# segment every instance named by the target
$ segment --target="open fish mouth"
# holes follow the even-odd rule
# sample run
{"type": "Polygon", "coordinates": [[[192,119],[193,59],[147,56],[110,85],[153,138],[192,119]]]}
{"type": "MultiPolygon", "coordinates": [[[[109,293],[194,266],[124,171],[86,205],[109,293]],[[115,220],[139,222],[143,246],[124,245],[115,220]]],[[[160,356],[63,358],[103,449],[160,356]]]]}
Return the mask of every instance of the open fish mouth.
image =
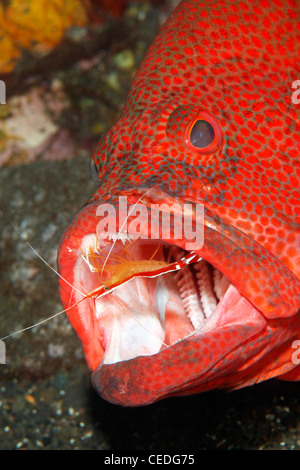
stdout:
{"type": "Polygon", "coordinates": [[[113,403],[129,406],[145,405],[170,395],[188,394],[219,387],[236,387],[258,381],[259,368],[245,378],[243,374],[257,362],[276,346],[277,338],[266,345],[263,338],[278,311],[284,316],[292,316],[299,307],[299,295],[295,288],[294,304],[287,302],[274,286],[274,278],[280,268],[280,276],[293,286],[294,279],[289,271],[274,262],[274,258],[253,240],[222,223],[216,218],[206,213],[204,245],[198,249],[186,249],[186,240],[152,239],[118,229],[105,235],[96,230],[98,219],[95,215],[96,204],[92,201],[77,217],[84,222],[72,224],[62,240],[59,255],[62,300],[68,311],[70,321],[80,337],[88,364],[92,372],[92,382],[102,397],[113,403]],[[267,295],[255,291],[258,284],[267,295]]]}
{"type": "MultiPolygon", "coordinates": [[[[143,405],[172,394],[190,393],[194,383],[201,383],[208,371],[221,376],[228,375],[232,362],[225,363],[225,358],[232,353],[235,357],[234,363],[236,367],[243,367],[245,359],[242,353],[244,346],[266,326],[266,321],[259,311],[244,297],[237,290],[226,276],[198,253],[185,250],[178,246],[162,240],[151,242],[137,238],[101,240],[94,233],[83,237],[75,268],[75,286],[93,293],[89,300],[90,308],[83,301],[77,307],[82,318],[90,317],[87,322],[103,352],[98,358],[98,364],[92,367],[92,382],[102,397],[113,403],[129,406],[143,405]]],[[[258,344],[255,355],[263,345],[258,344]]],[[[80,294],[76,293],[76,301],[80,300],[80,294]]]]}
{"type": "MultiPolygon", "coordinates": [[[[140,356],[152,356],[195,334],[202,334],[216,327],[227,312],[227,323],[230,323],[229,312],[241,298],[240,294],[225,275],[195,251],[188,251],[163,240],[151,241],[124,234],[114,234],[102,240],[93,233],[82,238],[81,253],[77,260],[75,270],[76,286],[92,294],[91,299],[95,325],[98,330],[97,337],[104,351],[101,364],[112,364],[133,359],[140,356]]],[[[83,303],[78,305],[84,316],[86,307],[83,303]]],[[[250,310],[254,308],[245,298],[250,310]]],[[[80,294],[76,294],[76,301],[80,300],[80,294]]]]}

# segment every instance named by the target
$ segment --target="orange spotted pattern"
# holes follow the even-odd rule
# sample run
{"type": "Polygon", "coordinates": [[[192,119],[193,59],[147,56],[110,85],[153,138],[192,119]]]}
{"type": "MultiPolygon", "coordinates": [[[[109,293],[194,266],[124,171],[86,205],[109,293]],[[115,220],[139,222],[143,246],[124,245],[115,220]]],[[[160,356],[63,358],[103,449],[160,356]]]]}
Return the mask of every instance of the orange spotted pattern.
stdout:
{"type": "MultiPolygon", "coordinates": [[[[147,188],[158,186],[163,192],[180,201],[204,203],[207,219],[215,229],[209,228],[201,254],[229,277],[234,286],[263,314],[269,327],[246,343],[246,331],[224,326],[223,331],[210,332],[200,346],[196,339],[183,341],[159,353],[159,358],[145,357],[135,358],[127,368],[121,363],[103,367],[102,395],[118,403],[119,384],[128,384],[127,392],[133,404],[144,404],[171,393],[181,394],[223,386],[236,387],[288,372],[284,366],[291,342],[286,340],[300,335],[300,105],[292,102],[292,83],[300,77],[300,6],[298,0],[257,0],[251,1],[221,0],[185,0],[173,13],[150,48],[134,81],[121,117],[108,134],[101,139],[93,157],[99,172],[99,188],[90,202],[80,213],[66,233],[60,250],[59,261],[63,273],[71,283],[73,260],[66,252],[66,246],[72,247],[75,226],[77,239],[94,230],[95,220],[94,202],[113,201],[121,194],[140,194],[147,188]],[[205,119],[213,126],[216,138],[208,150],[195,148],[190,141],[191,125],[198,119],[205,119]],[[272,358],[253,361],[244,372],[253,343],[265,345],[267,340],[270,351],[274,345],[272,358]],[[215,351],[214,362],[221,368],[231,363],[224,376],[216,378],[209,371],[213,363],[204,361],[212,347],[215,351]],[[214,335],[223,335],[231,345],[231,353],[223,357],[221,343],[214,335]],[[238,345],[245,341],[242,358],[238,345]],[[205,378],[200,384],[196,381],[200,375],[205,378]]],[[[83,343],[90,340],[87,332],[79,326],[74,312],[75,327],[83,343]]],[[[67,289],[61,293],[63,302],[69,304],[70,295],[67,289]]]]}

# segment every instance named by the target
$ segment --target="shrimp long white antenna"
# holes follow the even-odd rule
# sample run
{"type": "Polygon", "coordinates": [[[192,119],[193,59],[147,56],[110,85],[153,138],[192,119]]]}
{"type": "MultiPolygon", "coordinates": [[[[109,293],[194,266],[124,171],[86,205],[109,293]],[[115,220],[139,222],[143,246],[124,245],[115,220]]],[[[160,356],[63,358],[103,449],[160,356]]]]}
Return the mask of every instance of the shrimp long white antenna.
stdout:
{"type": "Polygon", "coordinates": [[[79,293],[84,296],[86,295],[74,286],[68,281],[52,266],[40,255],[37,251],[27,240],[22,237],[22,239],[32,250],[44,264],[48,267],[61,279],[67,284],[74,290],[75,290],[79,293]]]}
{"type": "MultiPolygon", "coordinates": [[[[11,225],[18,234],[21,240],[28,245],[38,258],[60,278],[74,290],[82,295],[82,299],[69,306],[69,307],[58,312],[53,315],[34,324],[9,334],[1,338],[0,337],[0,341],[4,340],[23,332],[27,331],[47,322],[56,317],[62,314],[67,312],[75,307],[84,300],[91,297],[95,294],[98,289],[95,291],[83,293],[82,291],[78,289],[65,279],[54,267],[50,265],[26,239],[15,224],[12,221],[5,210],[2,207],[2,209],[11,225]]],[[[102,274],[106,264],[113,249],[116,243],[120,237],[121,232],[134,208],[138,205],[138,203],[158,185],[156,185],[145,192],[136,202],[128,213],[126,218],[118,232],[118,234],[111,247],[103,264],[101,274],[102,274]]],[[[136,317],[130,315],[141,327],[151,335],[156,336],[141,323],[139,321],[136,317]]],[[[99,298],[113,291],[115,289],[110,289],[105,291],[98,295],[99,298]]],[[[166,347],[168,346],[163,342],[162,344],[166,347]]]]}
{"type": "Polygon", "coordinates": [[[2,210],[7,218],[9,222],[14,229],[18,234],[21,240],[29,246],[30,248],[43,263],[49,268],[61,279],[73,289],[85,297],[86,295],[74,286],[63,277],[54,267],[50,265],[26,239],[22,233],[18,228],[12,221],[6,211],[2,208],[2,210]]]}
{"type": "Polygon", "coordinates": [[[39,259],[49,268],[61,279],[73,289],[71,290],[75,290],[84,297],[79,301],[65,309],[60,311],[49,317],[34,324],[24,328],[0,338],[0,341],[16,335],[20,333],[36,327],[72,309],[82,301],[88,297],[87,293],[83,293],[82,291],[78,289],[69,282],[62,276],[60,274],[54,267],[49,264],[25,238],[18,228],[12,221],[6,211],[2,208],[1,208],[6,217],[13,228],[18,234],[21,240],[26,243],[39,259]]]}
{"type": "Polygon", "coordinates": [[[42,324],[47,322],[52,319],[62,314],[75,307],[80,302],[85,299],[81,299],[81,300],[72,305],[66,309],[62,310],[63,311],[58,312],[51,316],[46,319],[40,321],[34,324],[12,333],[8,334],[8,335],[1,338],[0,337],[0,341],[11,337],[28,330],[31,329],[32,329],[42,324]]]}
{"type": "Polygon", "coordinates": [[[100,276],[102,275],[107,262],[116,243],[120,238],[122,230],[127,222],[131,213],[143,198],[152,191],[153,191],[154,188],[158,186],[159,185],[155,185],[155,186],[146,191],[135,203],[131,208],[128,213],[127,216],[122,225],[121,228],[119,228],[117,236],[114,240],[112,245],[109,250],[107,255],[102,266],[100,276]]]}

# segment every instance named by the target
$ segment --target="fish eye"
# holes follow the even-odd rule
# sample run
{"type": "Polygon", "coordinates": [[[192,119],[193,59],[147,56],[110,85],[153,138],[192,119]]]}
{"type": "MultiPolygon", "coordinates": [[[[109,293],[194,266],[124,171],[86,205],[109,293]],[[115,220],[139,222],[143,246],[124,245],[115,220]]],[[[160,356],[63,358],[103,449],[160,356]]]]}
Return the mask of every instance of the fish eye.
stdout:
{"type": "Polygon", "coordinates": [[[198,149],[204,149],[210,145],[215,139],[215,134],[213,126],[209,122],[202,119],[199,119],[194,123],[189,135],[189,139],[191,144],[198,149]]]}
{"type": "Polygon", "coordinates": [[[198,106],[189,105],[175,108],[170,114],[167,121],[166,132],[168,138],[182,143],[196,156],[208,158],[218,152],[223,148],[224,141],[223,134],[220,124],[213,114],[198,106]]]}
{"type": "Polygon", "coordinates": [[[223,144],[223,138],[221,129],[216,119],[211,114],[204,110],[199,110],[198,112],[190,122],[186,128],[185,141],[188,146],[194,150],[199,152],[199,154],[213,154],[217,151],[220,150],[223,144]]]}

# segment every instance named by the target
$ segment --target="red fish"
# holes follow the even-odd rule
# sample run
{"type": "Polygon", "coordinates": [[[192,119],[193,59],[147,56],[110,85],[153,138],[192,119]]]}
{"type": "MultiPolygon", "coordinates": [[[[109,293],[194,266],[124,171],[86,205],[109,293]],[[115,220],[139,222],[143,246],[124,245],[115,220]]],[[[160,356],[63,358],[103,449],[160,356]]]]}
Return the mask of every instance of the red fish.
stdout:
{"type": "MultiPolygon", "coordinates": [[[[299,78],[300,8],[298,0],[255,1],[217,0],[186,0],[181,3],[165,24],[149,50],[136,76],[120,119],[100,141],[94,155],[99,187],[92,199],[82,208],[62,238],[58,258],[61,281],[61,297],[70,319],[82,343],[94,386],[101,396],[110,402],[127,406],[145,405],[171,395],[185,395],[217,388],[235,389],[275,377],[291,380],[300,380],[299,361],[293,360],[295,342],[300,336],[300,127],[299,104],[293,102],[293,83],[299,78]],[[136,238],[129,228],[136,207],[149,212],[153,204],[163,204],[166,212],[171,205],[192,207],[188,217],[194,227],[196,222],[195,207],[204,206],[204,246],[189,250],[186,237],[174,237],[176,224],[172,225],[170,236],[161,236],[159,240],[149,240],[149,226],[140,225],[140,237],[136,238]],[[111,204],[121,215],[120,196],[126,197],[132,211],[116,222],[115,229],[107,234],[99,230],[100,212],[111,204]]],[[[114,221],[111,214],[106,217],[107,226],[114,221]]]]}

